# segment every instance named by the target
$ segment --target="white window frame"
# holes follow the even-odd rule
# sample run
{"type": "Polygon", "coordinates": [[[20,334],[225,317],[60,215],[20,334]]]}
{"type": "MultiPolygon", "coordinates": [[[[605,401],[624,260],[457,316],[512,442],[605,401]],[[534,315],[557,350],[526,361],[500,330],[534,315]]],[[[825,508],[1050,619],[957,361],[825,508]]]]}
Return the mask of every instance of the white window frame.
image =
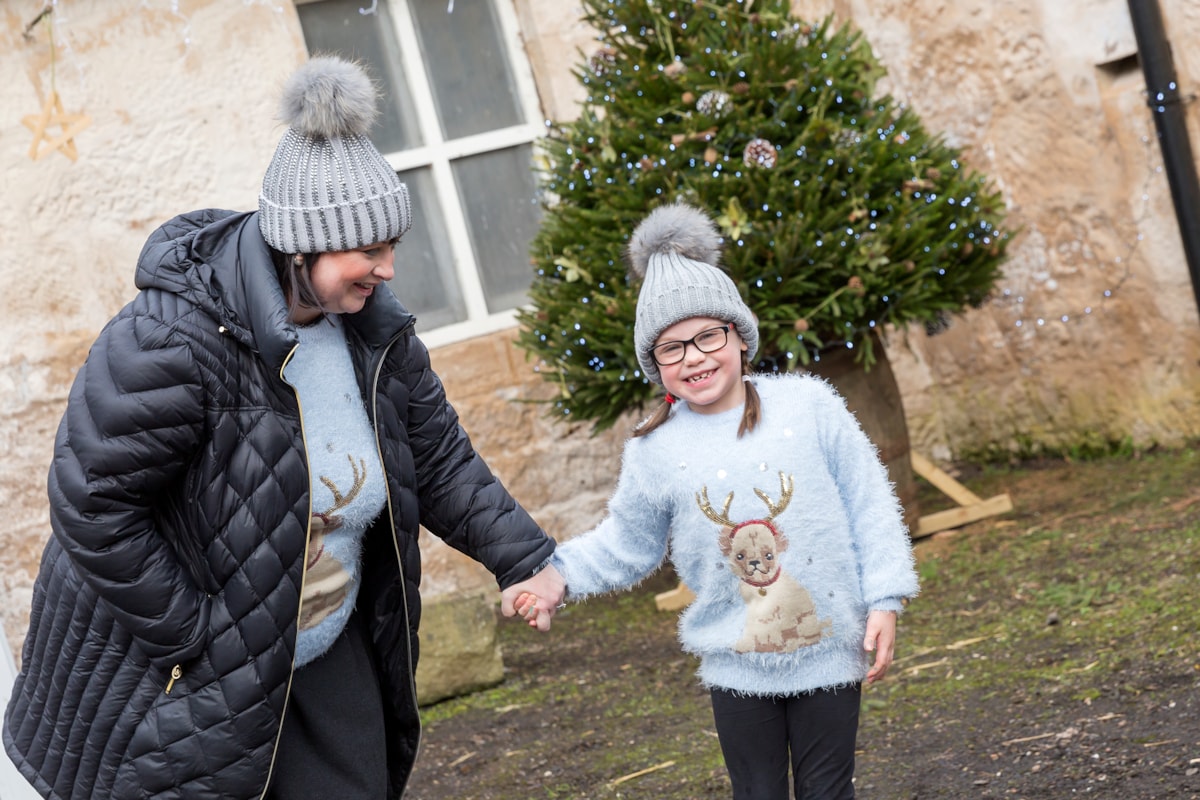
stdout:
{"type": "MultiPolygon", "coordinates": [[[[455,2],[490,2],[495,11],[501,39],[505,43],[523,123],[448,141],[443,135],[426,66],[421,57],[420,42],[407,0],[387,0],[404,72],[412,96],[423,145],[407,150],[384,153],[391,166],[399,172],[419,168],[430,168],[437,197],[433,205],[441,214],[449,241],[444,243],[449,250],[461,293],[466,314],[465,320],[421,332],[421,339],[431,348],[507,329],[516,326],[516,308],[489,313],[465,213],[459,199],[451,164],[454,160],[525,144],[533,145],[534,159],[539,151],[538,143],[545,134],[545,119],[512,0],[445,0],[449,14],[455,2]]],[[[371,8],[371,0],[363,0],[364,9],[371,8]]],[[[321,0],[296,0],[297,5],[321,0]]]]}

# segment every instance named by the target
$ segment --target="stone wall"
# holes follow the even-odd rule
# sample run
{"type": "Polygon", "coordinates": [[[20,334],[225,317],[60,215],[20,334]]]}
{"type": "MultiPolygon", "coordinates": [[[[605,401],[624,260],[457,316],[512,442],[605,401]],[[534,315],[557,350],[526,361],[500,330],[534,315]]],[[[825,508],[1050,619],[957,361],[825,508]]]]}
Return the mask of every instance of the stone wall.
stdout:
{"type": "Polygon", "coordinates": [[[32,582],[49,528],[45,484],[54,435],[74,373],[103,324],[133,295],[133,265],[148,233],[175,213],[199,207],[254,208],[263,170],[283,129],[273,122],[280,82],[305,57],[295,13],[277,3],[145,2],[138,0],[59,0],[55,13],[24,33],[45,4],[38,0],[15,0],[0,4],[0,234],[0,282],[4,287],[0,335],[0,493],[8,522],[0,530],[0,620],[15,650],[26,625],[32,582]],[[34,135],[21,124],[22,117],[38,113],[53,88],[67,112],[89,114],[92,123],[75,138],[79,159],[73,162],[57,150],[34,162],[27,154],[34,135]]]}
{"type": "MultiPolygon", "coordinates": [[[[892,332],[888,349],[903,393],[914,445],[937,458],[1129,440],[1138,445],[1177,445],[1200,434],[1200,323],[1139,65],[1128,57],[1137,51],[1124,0],[1017,0],[1007,3],[873,0],[795,3],[800,13],[818,15],[830,11],[862,28],[890,73],[884,84],[894,96],[915,108],[928,128],[940,131],[1001,188],[1008,203],[1010,228],[1018,232],[997,298],[959,321],[948,331],[930,339],[921,331],[892,332]]],[[[1200,9],[1185,0],[1160,0],[1184,97],[1196,91],[1200,57],[1187,45],[1200,35],[1200,9]]],[[[1187,106],[1193,151],[1200,154],[1200,113],[1194,103],[1187,106]]]]}
{"type": "MultiPolygon", "coordinates": [[[[999,297],[931,339],[920,331],[891,332],[887,348],[903,392],[914,446],[938,460],[974,453],[1107,440],[1177,444],[1200,433],[1200,326],[1140,73],[1120,59],[1133,50],[1127,15],[1120,0],[796,0],[796,10],[812,19],[830,12],[861,27],[890,72],[884,85],[995,180],[1009,203],[1011,227],[1018,232],[999,297]]],[[[56,153],[36,162],[26,156],[31,138],[20,119],[39,110],[51,86],[49,39],[43,27],[21,34],[42,7],[40,0],[16,0],[0,5],[0,186],[0,277],[6,288],[0,339],[0,493],[10,521],[0,532],[0,621],[15,648],[27,623],[30,588],[48,528],[44,486],[53,436],[71,378],[100,327],[132,294],[131,266],[148,232],[172,213],[205,205],[252,208],[263,169],[281,131],[270,119],[279,83],[304,56],[291,3],[196,0],[58,0],[54,83],[67,110],[92,115],[75,163],[56,153]]],[[[626,423],[599,437],[546,420],[542,407],[525,403],[550,391],[512,343],[512,331],[438,348],[432,358],[473,439],[514,494],[558,537],[595,523],[613,484],[626,423]]],[[[566,69],[595,46],[572,0],[512,0],[547,117],[572,117],[581,91],[566,69]]],[[[425,542],[425,593],[493,592],[491,576],[438,542],[425,542]]],[[[1187,0],[1161,0],[1185,97],[1196,91],[1200,54],[1185,45],[1200,37],[1200,9],[1187,0]]],[[[1189,119],[1195,150],[1200,154],[1200,120],[1192,104],[1189,119]]]]}

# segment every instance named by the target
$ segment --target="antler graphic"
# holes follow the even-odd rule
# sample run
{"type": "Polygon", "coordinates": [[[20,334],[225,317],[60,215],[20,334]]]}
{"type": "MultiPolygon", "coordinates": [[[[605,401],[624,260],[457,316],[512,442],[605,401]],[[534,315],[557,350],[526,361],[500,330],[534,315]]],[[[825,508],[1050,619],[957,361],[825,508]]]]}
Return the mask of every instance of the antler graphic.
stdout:
{"type": "MultiPolygon", "coordinates": [[[[722,512],[718,514],[713,508],[707,496],[707,488],[705,485],[696,496],[697,504],[706,517],[720,526],[735,529],[743,523],[737,523],[730,519],[728,513],[735,493],[730,492],[724,502],[722,512]]],[[[766,504],[769,514],[764,521],[773,520],[776,516],[784,511],[789,504],[794,490],[794,478],[780,471],[781,496],[778,503],[773,503],[765,491],[755,488],[754,492],[766,504]]]]}
{"type": "Polygon", "coordinates": [[[794,481],[792,476],[786,476],[782,471],[780,472],[781,494],[778,504],[772,503],[768,495],[762,490],[755,488],[754,490],[756,494],[766,505],[769,512],[768,521],[773,519],[785,509],[789,505],[794,489],[794,481]]]}
{"type": "Polygon", "coordinates": [[[705,485],[696,496],[696,502],[705,516],[722,527],[735,528],[738,524],[729,519],[728,515],[729,509],[735,493],[730,492],[725,501],[723,509],[721,514],[717,514],[712,508],[711,504],[707,496],[707,489],[705,485]]]}
{"type": "Polygon", "coordinates": [[[328,532],[335,530],[341,525],[341,519],[335,512],[347,507],[357,496],[363,487],[366,475],[366,467],[365,460],[360,459],[357,463],[351,455],[346,454],[352,469],[353,479],[351,488],[344,496],[333,480],[325,476],[320,477],[321,482],[329,489],[332,494],[334,502],[329,508],[322,512],[313,513],[313,517],[323,522],[323,531],[328,532]]]}

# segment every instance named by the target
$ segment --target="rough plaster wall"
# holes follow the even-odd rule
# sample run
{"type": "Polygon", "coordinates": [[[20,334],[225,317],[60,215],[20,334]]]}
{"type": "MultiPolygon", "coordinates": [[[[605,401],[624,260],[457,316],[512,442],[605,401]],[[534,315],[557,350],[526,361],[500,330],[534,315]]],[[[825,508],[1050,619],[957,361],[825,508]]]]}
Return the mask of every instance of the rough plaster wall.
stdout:
{"type": "MultiPolygon", "coordinates": [[[[889,72],[884,88],[918,112],[926,126],[965,150],[969,162],[992,177],[1007,199],[1010,229],[1018,230],[997,299],[959,319],[949,331],[930,339],[922,331],[892,332],[888,349],[903,392],[914,446],[941,458],[988,449],[1014,448],[1029,441],[1052,445],[1131,438],[1138,444],[1177,443],[1200,434],[1200,326],[1152,119],[1145,105],[1141,69],[1123,72],[1099,67],[1136,50],[1124,0],[1019,0],[1010,3],[845,0],[834,3],[796,3],[801,13],[819,16],[831,11],[861,27],[889,72]]],[[[1196,85],[1197,56],[1179,43],[1196,41],[1200,14],[1193,2],[1162,0],[1183,94],[1196,85]]],[[[1200,120],[1193,104],[1189,123],[1194,149],[1199,142],[1200,120]]]]}
{"type": "Polygon", "coordinates": [[[74,163],[56,151],[35,162],[27,156],[32,137],[20,118],[37,113],[51,88],[51,27],[45,19],[24,38],[22,33],[45,5],[39,0],[8,0],[0,5],[0,232],[0,284],[5,286],[0,344],[0,488],[8,522],[0,530],[0,618],[14,648],[26,625],[32,581],[49,527],[44,485],[55,431],[73,375],[101,326],[133,295],[133,267],[142,244],[153,228],[176,213],[202,206],[254,208],[260,177],[282,129],[273,121],[278,85],[304,54],[293,10],[279,3],[184,0],[58,0],[53,21],[54,83],[67,113],[89,113],[93,123],[75,138],[79,157],[74,163]]]}
{"type": "Polygon", "coordinates": [[[570,71],[593,51],[596,32],[582,21],[583,7],[574,0],[513,0],[523,35],[524,43],[538,89],[543,111],[548,119],[559,120],[574,118],[578,113],[578,106],[583,97],[582,89],[570,71]]]}

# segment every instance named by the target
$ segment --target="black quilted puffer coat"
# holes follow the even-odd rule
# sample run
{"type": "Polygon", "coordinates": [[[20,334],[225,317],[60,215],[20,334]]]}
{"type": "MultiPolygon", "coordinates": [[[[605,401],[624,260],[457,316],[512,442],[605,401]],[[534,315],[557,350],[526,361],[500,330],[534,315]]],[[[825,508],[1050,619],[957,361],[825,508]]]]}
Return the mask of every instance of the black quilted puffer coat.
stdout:
{"type": "MultiPolygon", "coordinates": [[[[53,530],[37,579],[22,666],[4,721],[5,749],[34,787],[48,798],[257,798],[266,788],[289,689],[310,510],[306,452],[296,396],[280,372],[298,340],[255,215],[209,210],[176,217],[151,236],[138,263],[138,296],[102,331],[74,384],[55,446],[48,486],[53,530]]],[[[514,501],[470,445],[400,302],[381,285],[361,313],[345,316],[348,339],[387,473],[388,504],[365,538],[358,612],[368,620],[385,698],[392,798],[401,796],[417,751],[420,732],[414,687],[419,615],[418,523],[490,568],[502,587],[530,577],[555,545],[514,501]]]]}

